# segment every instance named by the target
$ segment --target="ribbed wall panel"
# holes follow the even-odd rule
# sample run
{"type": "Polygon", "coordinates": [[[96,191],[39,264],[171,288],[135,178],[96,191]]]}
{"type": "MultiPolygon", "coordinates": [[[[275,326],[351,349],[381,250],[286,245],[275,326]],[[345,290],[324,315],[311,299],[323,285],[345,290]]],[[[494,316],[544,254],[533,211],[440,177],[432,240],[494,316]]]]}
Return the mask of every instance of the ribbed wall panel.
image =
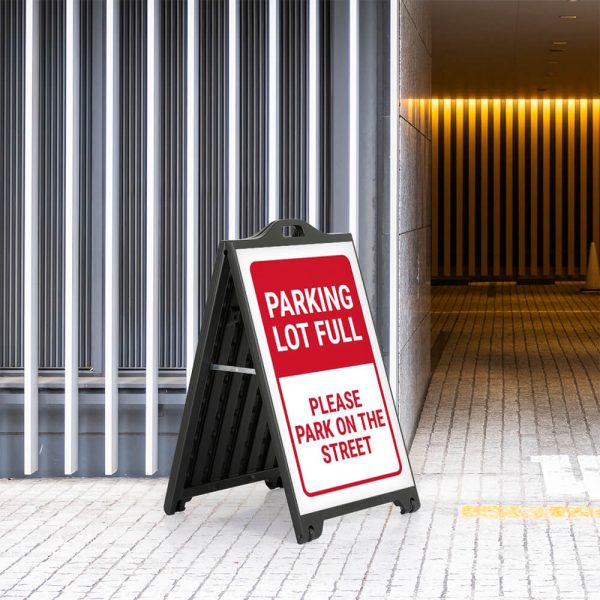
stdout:
{"type": "Polygon", "coordinates": [[[200,278],[199,301],[203,308],[208,291],[218,244],[225,234],[227,185],[227,75],[227,45],[228,41],[227,26],[228,15],[226,2],[222,0],[207,0],[200,3],[199,70],[199,184],[200,278]]]}
{"type": "Polygon", "coordinates": [[[94,40],[93,17],[93,3],[83,1],[80,6],[80,28],[79,43],[80,51],[79,90],[80,95],[79,114],[79,229],[79,262],[80,266],[79,281],[79,365],[83,368],[90,368],[92,364],[92,279],[93,275],[92,264],[93,259],[92,236],[92,201],[94,197],[92,183],[93,152],[92,127],[92,116],[94,111],[101,107],[96,106],[98,99],[93,98],[93,48],[94,40]]]}
{"type": "MultiPolygon", "coordinates": [[[[79,264],[79,366],[108,376],[104,406],[106,410],[107,472],[115,462],[118,425],[115,417],[114,371],[108,346],[117,354],[120,369],[144,369],[146,353],[147,167],[147,1],[118,0],[117,57],[113,62],[106,26],[107,3],[102,0],[79,1],[79,56],[66,56],[66,0],[39,0],[39,36],[30,46],[40,51],[33,89],[40,86],[34,101],[35,157],[39,244],[39,337],[32,330],[31,339],[39,344],[39,368],[63,369],[65,348],[65,272],[65,202],[66,126],[71,115],[65,114],[67,60],[79,58],[79,144],[78,151],[79,247],[75,257],[79,264]],[[112,294],[106,295],[106,245],[112,242],[112,218],[105,222],[107,198],[112,208],[112,194],[103,189],[115,177],[118,189],[119,340],[113,346],[108,319],[113,315],[112,294]],[[118,116],[104,113],[114,65],[118,65],[118,116]],[[105,144],[111,138],[114,124],[116,160],[114,164],[105,144]],[[117,171],[107,178],[104,161],[110,159],[117,171]],[[103,358],[112,365],[102,373],[103,358]]],[[[228,64],[228,0],[198,0],[198,99],[197,116],[198,246],[198,303],[203,307],[209,288],[216,252],[226,232],[228,204],[239,207],[235,234],[251,236],[266,224],[268,212],[269,98],[275,82],[269,81],[270,0],[237,0],[236,106],[236,190],[229,190],[229,116],[228,64]]],[[[159,255],[159,364],[162,369],[185,369],[186,307],[186,258],[187,74],[187,2],[162,0],[160,6],[159,92],[156,98],[160,119],[158,134],[160,224],[159,255]]],[[[0,286],[0,370],[23,369],[24,193],[25,0],[0,0],[0,286]]],[[[279,0],[277,52],[278,144],[277,166],[280,218],[308,218],[308,0],[279,0]]],[[[330,34],[332,0],[318,1],[318,138],[319,156],[318,205],[311,213],[326,231],[331,227],[332,51],[330,34]]],[[[37,430],[36,369],[31,364],[25,378],[27,393],[4,389],[11,402],[26,398],[25,451],[35,455],[37,430]]],[[[237,463],[268,464],[269,437],[258,402],[251,430],[259,433],[256,444],[237,463]]],[[[62,463],[62,453],[46,447],[45,462],[62,463]]],[[[70,449],[78,429],[71,422],[65,442],[70,449]]],[[[156,429],[148,425],[148,438],[155,440],[156,429]]],[[[156,445],[146,450],[151,458],[156,445]]],[[[147,390],[155,390],[154,379],[147,390]]]]}
{"type": "Polygon", "coordinates": [[[241,238],[253,235],[266,225],[267,190],[268,92],[268,0],[249,0],[240,3],[239,20],[240,76],[239,101],[240,118],[239,147],[239,182],[240,226],[241,238]]]}
{"type": "Polygon", "coordinates": [[[307,134],[308,112],[307,79],[308,51],[308,0],[286,0],[280,4],[280,149],[281,156],[280,171],[280,218],[294,218],[307,219],[307,134]]]}
{"type": "Polygon", "coordinates": [[[185,368],[185,291],[184,287],[186,234],[185,223],[185,195],[186,167],[185,160],[186,138],[185,116],[186,112],[186,2],[163,1],[161,5],[161,70],[162,74],[161,99],[161,163],[162,167],[161,214],[161,272],[159,305],[160,331],[160,368],[185,368]]]}
{"type": "MultiPolygon", "coordinates": [[[[121,368],[143,368],[145,363],[146,191],[146,2],[122,1],[119,6],[120,22],[120,208],[120,350],[121,368]]],[[[40,124],[39,164],[40,302],[40,368],[61,368],[64,361],[64,313],[65,7],[64,0],[40,1],[40,92],[38,104],[40,124]]],[[[185,332],[185,153],[186,43],[185,2],[162,3],[161,116],[161,159],[162,169],[161,210],[160,363],[163,368],[184,368],[185,332]]],[[[1,233],[0,280],[3,287],[0,315],[0,368],[22,368],[23,353],[22,310],[23,133],[24,3],[0,0],[0,81],[0,132],[5,143],[0,147],[1,233]]],[[[199,158],[200,304],[204,305],[218,243],[225,233],[227,186],[227,98],[228,2],[209,0],[199,3],[199,158]]],[[[240,235],[251,235],[265,225],[267,216],[268,116],[268,0],[250,0],[239,4],[239,183],[240,235]]],[[[280,217],[307,218],[308,1],[296,0],[279,4],[280,150],[280,217]]],[[[98,141],[91,137],[96,116],[103,102],[94,96],[98,69],[94,49],[93,2],[80,3],[80,150],[79,154],[80,252],[80,366],[88,369],[103,340],[93,339],[95,286],[100,245],[95,247],[92,241],[98,226],[93,173],[98,141]]],[[[330,2],[319,3],[320,169],[321,223],[328,230],[331,204],[328,177],[330,170],[330,2]]]]}
{"type": "Polygon", "coordinates": [[[133,2],[125,1],[120,3],[120,107],[120,259],[119,263],[120,293],[119,321],[120,329],[120,368],[141,368],[145,367],[146,277],[146,61],[146,21],[147,5],[145,1],[133,2]]]}
{"type": "Polygon", "coordinates": [[[24,3],[0,0],[0,141],[0,227],[0,284],[2,288],[0,295],[0,368],[22,368],[23,364],[23,173],[24,127],[23,113],[24,97],[24,3]]]}
{"type": "Polygon", "coordinates": [[[64,184],[65,162],[65,8],[63,0],[48,0],[39,4],[39,32],[40,38],[39,79],[39,196],[39,368],[61,368],[64,364],[64,232],[65,188],[64,184]]]}
{"type": "Polygon", "coordinates": [[[24,3],[0,0],[0,141],[0,237],[0,283],[2,290],[0,297],[0,368],[9,369],[23,367],[23,134],[23,108],[25,17],[24,3]]]}

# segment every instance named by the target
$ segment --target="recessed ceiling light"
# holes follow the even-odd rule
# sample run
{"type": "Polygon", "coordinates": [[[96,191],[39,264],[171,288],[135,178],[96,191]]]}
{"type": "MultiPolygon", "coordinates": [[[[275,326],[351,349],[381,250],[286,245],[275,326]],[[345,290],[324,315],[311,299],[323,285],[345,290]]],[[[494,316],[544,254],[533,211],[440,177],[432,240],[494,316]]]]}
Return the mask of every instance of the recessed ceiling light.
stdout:
{"type": "Polygon", "coordinates": [[[577,19],[577,16],[575,15],[560,15],[559,18],[565,20],[573,20],[577,19]]]}
{"type": "Polygon", "coordinates": [[[565,46],[567,45],[567,41],[554,41],[551,43],[555,46],[565,46]]]}

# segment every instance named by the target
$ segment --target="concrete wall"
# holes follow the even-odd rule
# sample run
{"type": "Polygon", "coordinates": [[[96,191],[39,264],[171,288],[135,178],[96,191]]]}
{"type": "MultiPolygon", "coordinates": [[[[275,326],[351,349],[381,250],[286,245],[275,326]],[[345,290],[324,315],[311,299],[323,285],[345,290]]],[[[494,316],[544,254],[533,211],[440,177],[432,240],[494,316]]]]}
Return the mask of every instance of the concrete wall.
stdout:
{"type": "Polygon", "coordinates": [[[431,131],[429,98],[431,93],[431,41],[428,3],[424,0],[404,0],[399,3],[399,81],[400,117],[398,121],[398,144],[399,262],[399,308],[398,329],[399,358],[397,395],[400,419],[406,441],[409,445],[413,438],[430,378],[430,324],[431,202],[431,131]]]}
{"type": "MultiPolygon", "coordinates": [[[[431,144],[430,96],[431,92],[431,42],[428,0],[408,0],[399,4],[399,65],[397,97],[399,101],[398,140],[398,270],[398,381],[392,383],[398,403],[400,420],[407,445],[412,442],[430,378],[431,144]]],[[[390,2],[381,0],[360,2],[360,98],[359,163],[360,231],[359,258],[385,362],[388,367],[390,359],[390,328],[393,324],[389,307],[390,237],[390,145],[390,39],[390,2]]],[[[335,4],[338,19],[333,21],[344,30],[344,18],[339,14],[346,7],[346,3],[335,4]]],[[[339,86],[345,96],[347,85],[343,65],[337,64],[343,83],[339,86]]],[[[342,101],[337,103],[335,111],[339,119],[345,118],[342,101]]],[[[345,198],[344,194],[336,193],[334,199],[345,198]]],[[[343,181],[347,181],[347,172],[343,172],[343,181]]],[[[345,147],[337,144],[338,152],[345,147]]],[[[339,45],[348,44],[344,38],[339,45]]]]}
{"type": "MultiPolygon", "coordinates": [[[[398,4],[399,59],[398,88],[395,92],[399,102],[398,137],[398,275],[398,380],[391,383],[398,401],[400,420],[406,443],[411,444],[430,380],[431,142],[430,96],[431,92],[431,42],[428,0],[408,0],[398,4]]],[[[390,84],[389,2],[360,2],[360,209],[361,213],[359,254],[361,266],[385,362],[388,367],[390,359],[390,298],[390,160],[390,84]]],[[[342,104],[335,108],[340,119],[342,104]]],[[[344,171],[342,180],[346,181],[348,174],[344,171]]],[[[338,192],[333,198],[344,198],[338,192]]]]}

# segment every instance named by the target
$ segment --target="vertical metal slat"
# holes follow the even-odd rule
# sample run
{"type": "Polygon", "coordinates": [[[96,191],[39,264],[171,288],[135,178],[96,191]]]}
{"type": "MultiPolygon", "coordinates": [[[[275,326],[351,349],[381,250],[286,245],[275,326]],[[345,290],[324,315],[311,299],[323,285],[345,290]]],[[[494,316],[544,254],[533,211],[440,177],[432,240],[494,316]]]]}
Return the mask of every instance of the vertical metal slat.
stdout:
{"type": "Polygon", "coordinates": [[[187,37],[187,88],[186,109],[187,113],[186,152],[187,177],[186,182],[186,316],[187,321],[186,334],[186,381],[189,386],[199,332],[199,220],[198,167],[199,155],[199,96],[198,81],[199,59],[199,23],[198,6],[196,2],[188,0],[186,17],[187,37]]]}
{"type": "Polygon", "coordinates": [[[39,125],[37,108],[38,88],[38,58],[39,4],[38,0],[27,0],[25,7],[25,127],[24,204],[24,398],[24,473],[28,475],[36,472],[38,468],[38,272],[38,129],[39,125]]]}
{"type": "Polygon", "coordinates": [[[65,303],[64,324],[65,346],[65,453],[64,464],[65,474],[69,475],[78,470],[78,379],[79,357],[79,209],[79,171],[77,161],[79,149],[79,0],[66,0],[66,79],[65,166],[65,303]]]}
{"type": "Polygon", "coordinates": [[[158,469],[158,375],[159,353],[159,314],[158,310],[159,294],[159,256],[160,234],[159,224],[160,159],[159,155],[160,133],[160,27],[160,0],[148,0],[146,18],[147,35],[146,54],[147,65],[146,90],[147,101],[146,118],[147,137],[146,152],[146,186],[146,326],[146,412],[145,461],[145,475],[153,475],[158,469]]]}
{"type": "Polygon", "coordinates": [[[359,127],[359,6],[359,0],[349,0],[349,86],[348,90],[349,96],[349,157],[348,161],[349,187],[349,196],[348,203],[349,219],[348,223],[349,231],[353,236],[358,256],[360,256],[359,221],[359,184],[358,180],[359,166],[359,147],[358,143],[359,127]]]}
{"type": "Polygon", "coordinates": [[[105,327],[104,337],[105,351],[105,473],[110,476],[118,470],[118,377],[119,355],[119,158],[119,27],[118,0],[107,0],[106,11],[106,116],[105,133],[106,137],[105,178],[105,327]]]}
{"type": "Polygon", "coordinates": [[[399,62],[399,3],[395,0],[390,0],[390,54],[389,58],[390,70],[389,74],[390,82],[390,125],[389,200],[389,319],[389,377],[393,399],[397,407],[398,397],[398,375],[399,351],[398,318],[399,257],[398,220],[399,215],[398,198],[398,112],[399,90],[398,74],[399,62]]]}
{"type": "Polygon", "coordinates": [[[238,0],[228,0],[228,120],[227,124],[228,128],[228,180],[227,203],[227,239],[236,239],[239,234],[239,218],[238,159],[239,155],[238,146],[239,113],[238,76],[238,15],[239,9],[238,0]]]}

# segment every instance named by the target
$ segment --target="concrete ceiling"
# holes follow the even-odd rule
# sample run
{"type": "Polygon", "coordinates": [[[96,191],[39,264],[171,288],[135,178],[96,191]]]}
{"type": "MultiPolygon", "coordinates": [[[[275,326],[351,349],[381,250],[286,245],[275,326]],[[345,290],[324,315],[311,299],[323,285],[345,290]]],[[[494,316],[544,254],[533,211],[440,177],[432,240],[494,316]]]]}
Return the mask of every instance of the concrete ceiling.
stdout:
{"type": "Polygon", "coordinates": [[[599,41],[600,19],[600,0],[431,0],[433,60],[432,91],[434,97],[600,97],[600,50],[599,41]],[[560,15],[575,15],[577,19],[561,19],[560,15]],[[559,45],[553,42],[567,42],[559,45]]]}

